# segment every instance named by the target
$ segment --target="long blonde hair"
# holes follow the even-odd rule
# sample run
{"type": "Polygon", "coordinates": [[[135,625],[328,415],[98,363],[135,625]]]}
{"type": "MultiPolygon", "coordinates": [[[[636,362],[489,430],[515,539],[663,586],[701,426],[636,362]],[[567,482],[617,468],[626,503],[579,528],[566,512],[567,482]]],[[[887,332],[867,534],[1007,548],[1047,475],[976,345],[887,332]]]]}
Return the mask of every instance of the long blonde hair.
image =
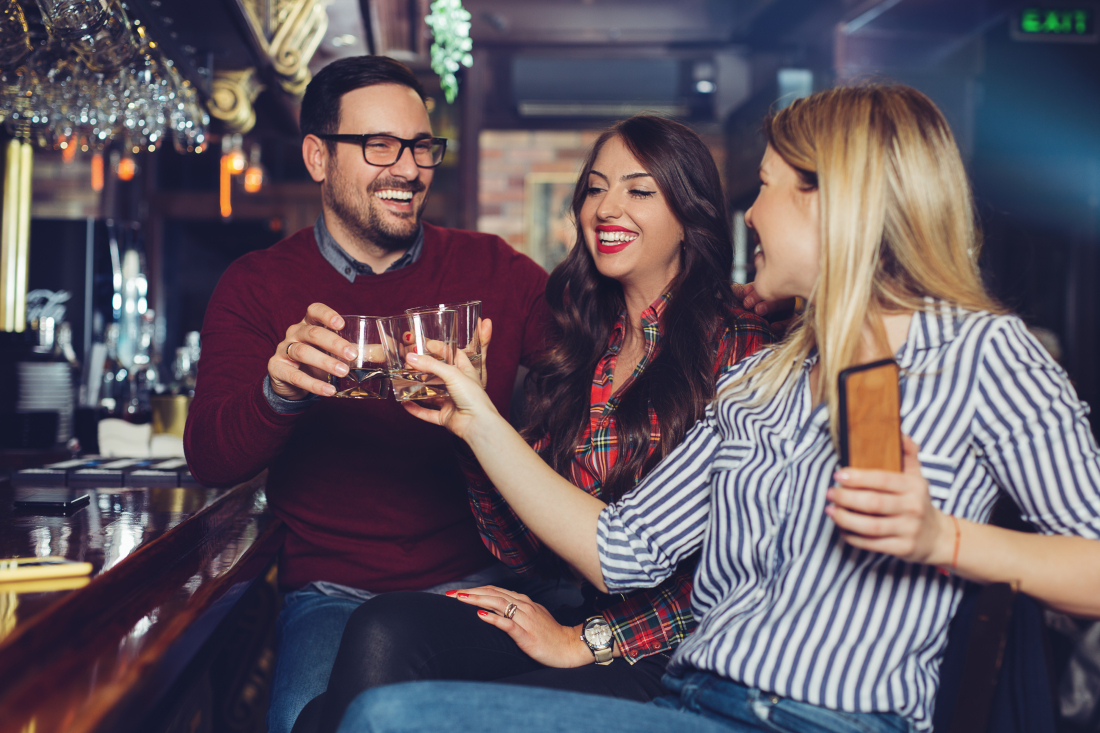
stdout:
{"type": "MultiPolygon", "coordinates": [[[[837,415],[838,374],[858,357],[864,324],[869,323],[885,348],[884,312],[927,310],[927,296],[973,310],[1002,311],[982,287],[977,264],[980,236],[976,226],[971,191],[955,141],[944,116],[924,94],[903,85],[871,84],[823,91],[797,101],[767,119],[763,128],[772,149],[798,172],[805,186],[818,188],[820,200],[820,270],[802,318],[786,339],[742,378],[724,390],[723,397],[750,385],[760,399],[768,399],[784,386],[815,345],[819,352],[822,395],[833,418],[837,415]]],[[[831,434],[836,444],[838,420],[831,418],[831,434]]]]}

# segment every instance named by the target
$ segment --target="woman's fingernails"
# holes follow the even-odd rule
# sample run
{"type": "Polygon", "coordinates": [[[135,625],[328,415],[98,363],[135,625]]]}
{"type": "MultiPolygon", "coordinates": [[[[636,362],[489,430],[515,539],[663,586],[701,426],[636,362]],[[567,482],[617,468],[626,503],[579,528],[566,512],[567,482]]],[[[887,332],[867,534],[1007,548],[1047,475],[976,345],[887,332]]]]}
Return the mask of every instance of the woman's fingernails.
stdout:
{"type": "Polygon", "coordinates": [[[338,376],[345,376],[349,371],[349,367],[346,365],[341,363],[336,365],[335,370],[338,376]]]}
{"type": "Polygon", "coordinates": [[[445,594],[447,596],[454,596],[457,592],[458,591],[451,590],[450,591],[446,591],[445,594]]]}
{"type": "Polygon", "coordinates": [[[487,616],[489,615],[487,611],[481,610],[479,610],[478,613],[479,616],[487,616]]]}
{"type": "Polygon", "coordinates": [[[336,392],[336,388],[332,385],[327,384],[322,387],[322,391],[328,396],[333,396],[336,392]]]}
{"type": "Polygon", "coordinates": [[[835,507],[832,503],[826,506],[824,511],[828,516],[833,517],[835,513],[835,507]]]}
{"type": "Polygon", "coordinates": [[[831,502],[835,499],[835,492],[833,488],[829,488],[826,493],[826,499],[831,502]]]}
{"type": "Polygon", "coordinates": [[[463,593],[458,593],[457,596],[459,598],[468,598],[469,596],[469,594],[463,593]]]}
{"type": "Polygon", "coordinates": [[[834,478],[839,481],[844,481],[849,479],[850,475],[848,471],[842,469],[838,470],[834,473],[834,478]]]}
{"type": "Polygon", "coordinates": [[[407,334],[404,334],[404,340],[411,343],[413,339],[413,335],[409,333],[405,333],[407,334]]]}
{"type": "Polygon", "coordinates": [[[414,353],[410,353],[406,355],[407,362],[414,364],[418,362],[420,355],[414,353]]]}

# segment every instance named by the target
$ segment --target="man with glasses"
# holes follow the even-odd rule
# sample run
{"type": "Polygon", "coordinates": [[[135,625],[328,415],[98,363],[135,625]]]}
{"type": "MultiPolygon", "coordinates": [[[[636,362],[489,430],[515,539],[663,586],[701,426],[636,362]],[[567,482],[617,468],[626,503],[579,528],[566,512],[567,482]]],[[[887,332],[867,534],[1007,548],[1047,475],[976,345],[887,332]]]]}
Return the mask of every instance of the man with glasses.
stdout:
{"type": "Polygon", "coordinates": [[[321,186],[323,213],[316,223],[268,249],[241,257],[224,274],[207,308],[203,330],[203,361],[184,441],[192,473],[206,485],[230,486],[269,468],[265,495],[288,531],[279,566],[280,587],[286,592],[278,621],[277,658],[268,723],[272,733],[287,733],[304,704],[325,689],[345,622],[358,605],[380,591],[445,590],[489,584],[518,586],[515,578],[483,546],[468,505],[465,485],[446,432],[410,417],[394,400],[321,399],[335,393],[327,375],[344,376],[348,368],[331,357],[352,347],[334,333],[343,324],[339,314],[392,315],[414,306],[481,299],[483,317],[492,320],[492,352],[487,389],[499,409],[506,414],[518,364],[530,362],[539,350],[548,315],[544,301],[545,271],[495,236],[440,228],[420,221],[434,171],[444,158],[447,140],[433,137],[421,87],[407,66],[381,56],[340,59],[321,70],[308,86],[301,108],[302,151],[308,172],[321,186]]]}

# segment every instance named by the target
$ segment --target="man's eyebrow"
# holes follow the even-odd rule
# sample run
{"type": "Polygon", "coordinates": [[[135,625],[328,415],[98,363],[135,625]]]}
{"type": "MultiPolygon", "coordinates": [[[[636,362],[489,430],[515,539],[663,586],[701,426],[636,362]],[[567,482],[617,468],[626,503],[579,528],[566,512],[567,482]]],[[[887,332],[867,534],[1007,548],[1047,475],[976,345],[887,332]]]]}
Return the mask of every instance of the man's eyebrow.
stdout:
{"type": "MultiPolygon", "coordinates": [[[[363,135],[385,135],[398,138],[400,139],[400,136],[393,132],[385,131],[375,131],[377,132],[360,133],[363,135]]],[[[433,137],[430,133],[422,132],[415,135],[412,140],[430,139],[433,137]]]]}

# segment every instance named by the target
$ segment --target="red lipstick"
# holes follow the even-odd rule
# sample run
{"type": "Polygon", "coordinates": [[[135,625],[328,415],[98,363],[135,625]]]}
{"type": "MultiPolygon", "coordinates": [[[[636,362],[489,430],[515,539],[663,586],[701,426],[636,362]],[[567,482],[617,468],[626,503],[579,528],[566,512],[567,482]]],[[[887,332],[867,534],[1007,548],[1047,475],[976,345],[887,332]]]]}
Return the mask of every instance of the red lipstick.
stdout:
{"type": "Polygon", "coordinates": [[[637,233],[632,230],[623,227],[611,225],[600,225],[595,228],[597,235],[597,252],[604,254],[611,254],[619,252],[623,250],[635,241],[637,237],[637,233]],[[600,232],[622,232],[634,235],[634,238],[626,241],[619,241],[612,243],[604,243],[598,236],[600,232]]]}

